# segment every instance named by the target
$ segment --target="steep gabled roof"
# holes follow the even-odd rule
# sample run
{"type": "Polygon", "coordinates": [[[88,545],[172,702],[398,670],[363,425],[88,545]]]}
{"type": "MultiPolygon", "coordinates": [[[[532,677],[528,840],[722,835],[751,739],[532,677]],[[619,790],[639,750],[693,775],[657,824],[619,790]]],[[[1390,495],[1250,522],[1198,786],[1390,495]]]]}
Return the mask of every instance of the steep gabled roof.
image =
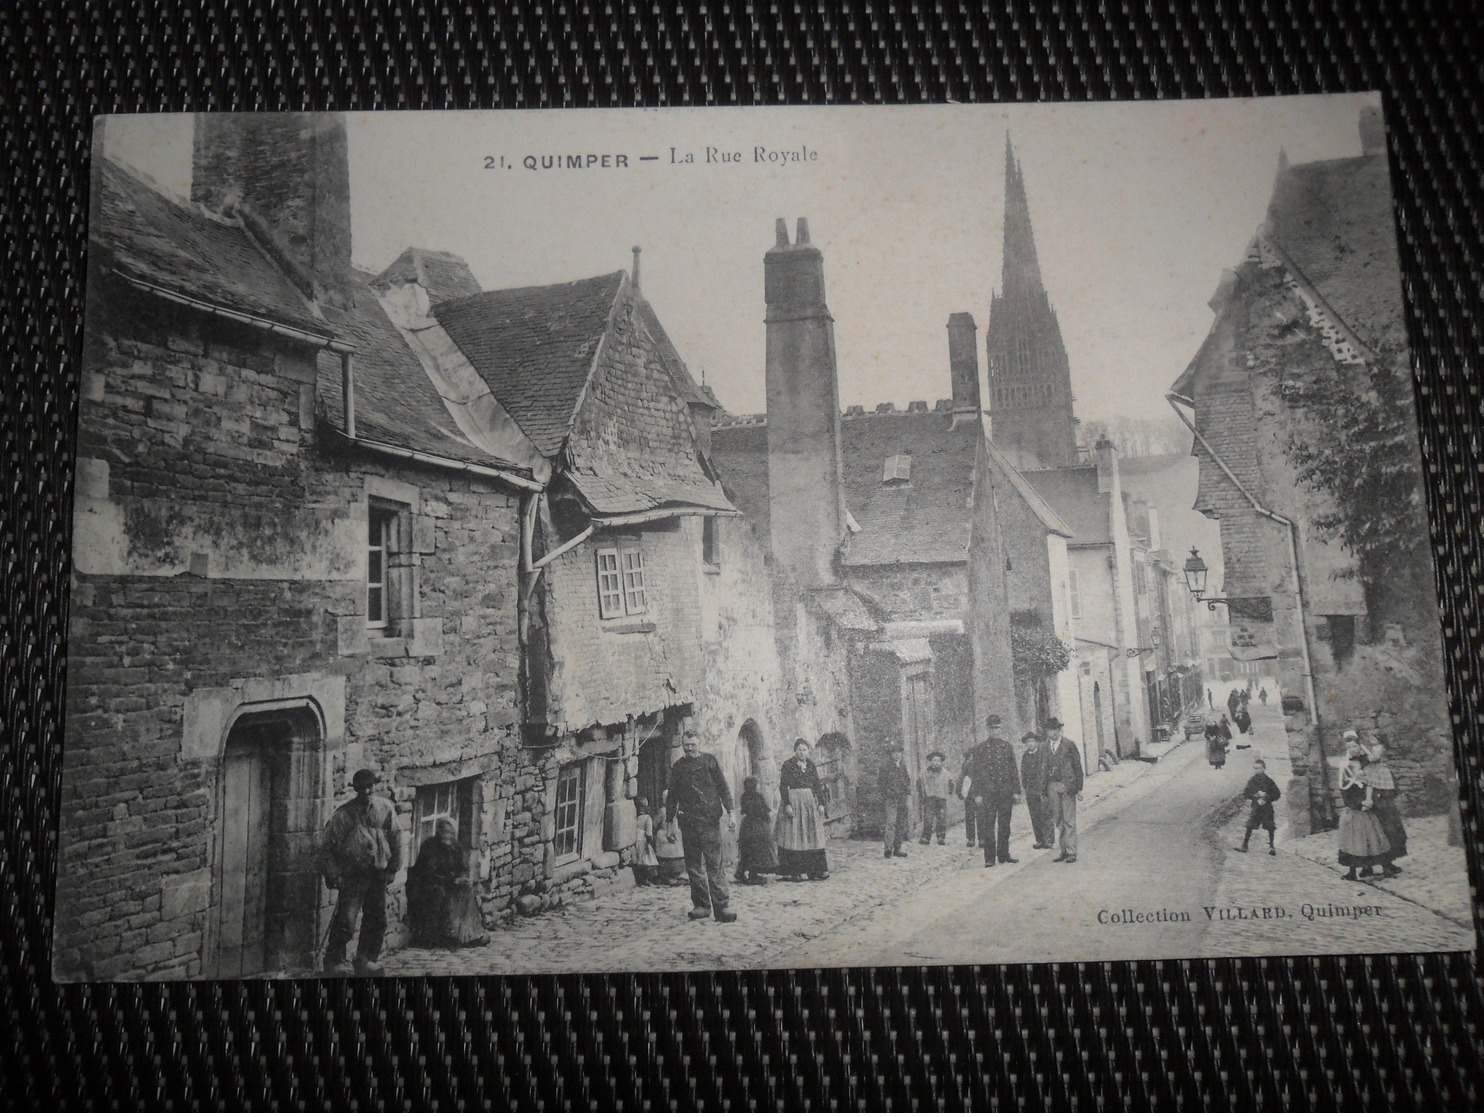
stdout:
{"type": "Polygon", "coordinates": [[[1000,450],[986,436],[985,447],[988,457],[1010,484],[1011,488],[1050,533],[1070,538],[1074,535],[1073,531],[1000,450]]]}
{"type": "MultiPolygon", "coordinates": [[[[465,462],[503,468],[518,468],[472,444],[461,431],[419,360],[384,311],[370,286],[376,277],[358,270],[353,276],[354,306],[349,311],[326,306],[323,313],[338,335],[354,345],[355,417],[358,437],[465,462]]],[[[318,360],[318,390],[330,422],[338,429],[344,430],[340,359],[325,351],[318,360]]]]}
{"type": "Polygon", "coordinates": [[[238,311],[328,337],[332,333],[310,303],[238,223],[173,200],[119,164],[103,158],[99,164],[98,218],[91,232],[93,243],[102,250],[105,264],[127,276],[224,309],[238,311]]]}
{"type": "Polygon", "coordinates": [[[415,284],[427,290],[430,303],[435,304],[478,294],[481,289],[464,259],[456,254],[413,246],[405,249],[394,262],[372,281],[372,286],[378,289],[399,284],[415,284]]]}
{"type": "Polygon", "coordinates": [[[1068,545],[1111,544],[1110,495],[1098,492],[1098,473],[1097,466],[1025,471],[1022,476],[1073,532],[1068,545]]]}
{"type": "Polygon", "coordinates": [[[1355,335],[1368,346],[1405,344],[1405,334],[1388,167],[1384,153],[1289,166],[1279,172],[1266,216],[1265,233],[1355,335]]]}
{"type": "Polygon", "coordinates": [[[620,272],[562,284],[491,291],[438,304],[431,311],[485,381],[497,399],[543,453],[555,457],[565,441],[626,273],[620,272]]]}

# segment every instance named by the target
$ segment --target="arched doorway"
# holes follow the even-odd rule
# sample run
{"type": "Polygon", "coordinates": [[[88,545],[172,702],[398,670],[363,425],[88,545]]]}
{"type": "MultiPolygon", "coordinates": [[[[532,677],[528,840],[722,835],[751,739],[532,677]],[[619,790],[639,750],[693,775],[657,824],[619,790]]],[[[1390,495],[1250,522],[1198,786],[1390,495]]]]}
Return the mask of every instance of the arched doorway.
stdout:
{"type": "Polygon", "coordinates": [[[829,732],[822,735],[815,746],[814,757],[818,776],[830,795],[824,813],[831,820],[849,819],[853,814],[853,800],[849,776],[850,741],[843,733],[829,732]]]}
{"type": "Polygon", "coordinates": [[[316,942],[318,882],[312,856],[321,819],[309,806],[323,801],[320,758],[323,741],[322,722],[308,701],[287,706],[245,710],[231,723],[222,755],[219,786],[217,840],[210,939],[211,970],[217,978],[248,977],[270,972],[302,970],[313,965],[316,942]]]}

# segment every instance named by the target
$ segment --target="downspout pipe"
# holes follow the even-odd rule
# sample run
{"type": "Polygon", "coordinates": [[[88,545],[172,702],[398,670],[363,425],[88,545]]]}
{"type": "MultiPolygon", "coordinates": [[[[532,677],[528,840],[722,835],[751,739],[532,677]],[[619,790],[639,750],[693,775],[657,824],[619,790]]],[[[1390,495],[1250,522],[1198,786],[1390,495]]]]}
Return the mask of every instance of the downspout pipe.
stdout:
{"type": "Polygon", "coordinates": [[[1286,533],[1290,561],[1295,577],[1294,598],[1298,613],[1298,623],[1304,670],[1305,689],[1311,717],[1316,725],[1320,724],[1315,694],[1311,652],[1305,619],[1304,578],[1299,559],[1299,528],[1295,522],[1264,507],[1257,499],[1237,478],[1231,469],[1199,431],[1181,408],[1181,403],[1194,407],[1194,401],[1168,392],[1165,398],[1177,416],[1256,512],[1288,529],[1286,533]]]}

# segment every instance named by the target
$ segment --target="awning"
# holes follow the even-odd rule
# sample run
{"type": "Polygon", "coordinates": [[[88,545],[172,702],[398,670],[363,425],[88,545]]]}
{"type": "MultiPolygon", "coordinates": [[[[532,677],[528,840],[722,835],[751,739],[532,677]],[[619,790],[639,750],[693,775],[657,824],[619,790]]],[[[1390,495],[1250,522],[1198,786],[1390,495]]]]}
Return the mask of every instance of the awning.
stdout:
{"type": "Polygon", "coordinates": [[[1240,662],[1248,662],[1279,658],[1279,650],[1276,645],[1265,644],[1227,648],[1231,658],[1240,662]]]}

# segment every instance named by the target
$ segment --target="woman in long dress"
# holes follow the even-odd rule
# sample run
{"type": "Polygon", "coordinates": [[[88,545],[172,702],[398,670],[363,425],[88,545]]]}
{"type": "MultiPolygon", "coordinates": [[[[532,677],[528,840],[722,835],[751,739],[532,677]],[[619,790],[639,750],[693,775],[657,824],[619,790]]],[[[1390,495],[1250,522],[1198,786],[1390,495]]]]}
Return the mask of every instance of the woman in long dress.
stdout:
{"type": "Polygon", "coordinates": [[[416,863],[408,872],[406,887],[411,938],[414,946],[440,948],[485,945],[489,940],[483,926],[478,904],[465,872],[465,853],[458,843],[457,827],[451,820],[443,819],[436,824],[434,836],[422,843],[416,863]]]}
{"type": "Polygon", "coordinates": [[[1340,815],[1338,833],[1339,842],[1338,863],[1348,868],[1346,880],[1357,880],[1357,870],[1360,876],[1370,876],[1376,867],[1385,865],[1390,859],[1390,848],[1380,823],[1368,803],[1370,796],[1365,753],[1358,748],[1341,774],[1341,790],[1344,807],[1340,815]]]}
{"type": "Polygon", "coordinates": [[[823,807],[829,797],[809,756],[811,748],[805,739],[799,737],[794,744],[794,756],[782,766],[780,781],[780,804],[778,813],[776,838],[778,869],[780,875],[796,881],[806,875],[812,880],[823,880],[829,876],[825,847],[827,840],[823,807]]]}
{"type": "Polygon", "coordinates": [[[1383,865],[1383,875],[1396,876],[1401,870],[1393,864],[1393,859],[1407,855],[1407,833],[1396,800],[1396,787],[1394,775],[1386,762],[1386,749],[1384,741],[1378,740],[1371,747],[1369,764],[1366,769],[1368,796],[1372,810],[1390,846],[1388,856],[1383,865]]]}

